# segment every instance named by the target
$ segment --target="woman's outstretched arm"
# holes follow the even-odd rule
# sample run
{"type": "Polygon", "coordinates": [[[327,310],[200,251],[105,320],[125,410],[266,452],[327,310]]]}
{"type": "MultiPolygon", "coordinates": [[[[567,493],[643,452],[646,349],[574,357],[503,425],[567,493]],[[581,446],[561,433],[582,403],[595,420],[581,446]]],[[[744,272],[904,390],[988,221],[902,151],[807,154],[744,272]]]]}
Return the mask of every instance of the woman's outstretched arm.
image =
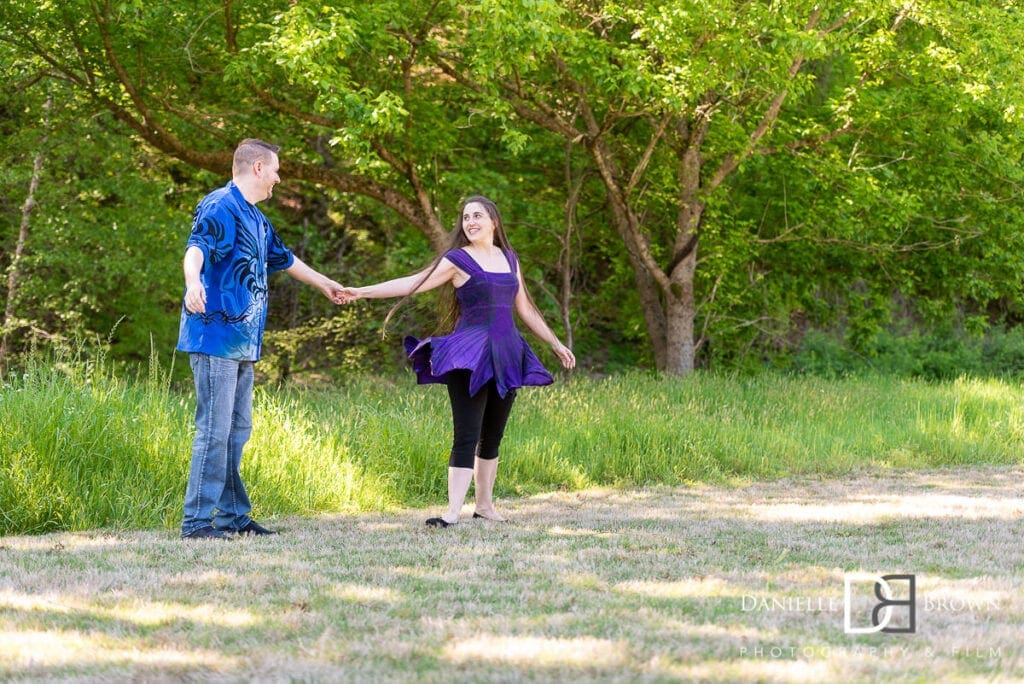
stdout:
{"type": "Polygon", "coordinates": [[[435,269],[431,272],[427,269],[415,274],[361,287],[344,287],[341,303],[346,303],[360,299],[381,299],[406,296],[432,290],[453,279],[459,272],[453,263],[446,258],[442,258],[435,269]]]}

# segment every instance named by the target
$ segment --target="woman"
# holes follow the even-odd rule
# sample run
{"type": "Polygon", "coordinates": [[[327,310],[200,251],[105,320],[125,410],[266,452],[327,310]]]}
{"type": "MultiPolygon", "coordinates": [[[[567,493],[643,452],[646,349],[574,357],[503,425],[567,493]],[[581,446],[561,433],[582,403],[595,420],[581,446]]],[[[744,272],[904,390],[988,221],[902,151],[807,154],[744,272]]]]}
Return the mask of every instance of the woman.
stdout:
{"type": "Polygon", "coordinates": [[[388,314],[386,321],[407,298],[451,282],[455,289],[455,330],[449,335],[418,340],[408,336],[404,343],[420,383],[446,383],[452,408],[454,434],[448,469],[448,512],[425,522],[431,527],[448,527],[459,522],[461,508],[471,482],[475,482],[475,517],[505,521],[495,510],[492,498],[498,463],[498,450],[518,387],[549,384],[554,381],[514,325],[512,309],[535,335],[550,345],[565,368],[575,368],[574,353],[559,341],[527,294],[515,252],[510,248],[497,206],[484,196],[474,196],[464,201],[455,230],[450,234],[448,249],[421,273],[364,287],[346,288],[340,301],[346,303],[362,298],[403,297],[388,314]]]}

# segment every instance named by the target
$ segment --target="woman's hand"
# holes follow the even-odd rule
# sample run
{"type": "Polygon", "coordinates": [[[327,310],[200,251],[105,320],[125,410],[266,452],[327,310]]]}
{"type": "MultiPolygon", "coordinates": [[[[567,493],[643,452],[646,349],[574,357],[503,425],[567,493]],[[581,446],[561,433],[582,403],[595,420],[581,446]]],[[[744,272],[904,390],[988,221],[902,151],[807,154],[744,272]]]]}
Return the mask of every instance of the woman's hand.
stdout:
{"type": "Polygon", "coordinates": [[[573,369],[577,363],[574,354],[570,349],[560,342],[556,342],[556,344],[552,345],[552,349],[561,362],[564,368],[569,369],[573,369]]]}
{"type": "Polygon", "coordinates": [[[357,288],[351,287],[341,287],[337,293],[332,297],[332,301],[336,304],[348,304],[362,297],[357,288]]]}

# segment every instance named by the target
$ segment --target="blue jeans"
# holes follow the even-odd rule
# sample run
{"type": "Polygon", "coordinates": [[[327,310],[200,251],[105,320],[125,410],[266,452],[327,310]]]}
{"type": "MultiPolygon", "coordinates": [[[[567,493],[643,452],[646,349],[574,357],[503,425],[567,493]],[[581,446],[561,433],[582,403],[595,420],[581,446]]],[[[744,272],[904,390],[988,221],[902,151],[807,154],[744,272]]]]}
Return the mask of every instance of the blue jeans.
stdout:
{"type": "Polygon", "coordinates": [[[238,530],[250,521],[251,505],[239,472],[243,447],[250,437],[254,372],[254,363],[211,356],[199,353],[190,353],[190,363],[194,376],[197,398],[195,422],[196,431],[193,443],[189,478],[185,495],[182,536],[211,525],[227,531],[238,530]]]}

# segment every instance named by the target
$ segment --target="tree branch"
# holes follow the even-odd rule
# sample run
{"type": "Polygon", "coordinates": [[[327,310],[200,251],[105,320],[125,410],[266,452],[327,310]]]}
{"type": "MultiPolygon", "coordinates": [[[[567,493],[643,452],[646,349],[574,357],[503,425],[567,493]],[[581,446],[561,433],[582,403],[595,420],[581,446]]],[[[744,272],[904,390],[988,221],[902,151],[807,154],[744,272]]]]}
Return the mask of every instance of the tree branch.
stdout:
{"type": "Polygon", "coordinates": [[[254,83],[250,82],[250,87],[260,100],[278,112],[311,124],[333,130],[337,130],[343,127],[342,123],[326,117],[299,109],[293,105],[277,98],[268,91],[261,88],[254,83]]]}
{"type": "MultiPolygon", "coordinates": [[[[708,190],[713,190],[719,186],[729,174],[737,168],[739,163],[752,155],[758,142],[774,124],[777,119],[783,103],[788,95],[789,88],[783,88],[773,99],[755,130],[751,133],[743,150],[735,155],[727,154],[707,184],[708,190]]],[[[790,83],[795,78],[804,60],[804,56],[801,51],[793,59],[788,70],[787,79],[790,83]]],[[[820,18],[821,9],[817,6],[812,12],[805,29],[810,30],[816,26],[820,18]]]]}
{"type": "Polygon", "coordinates": [[[815,147],[830,141],[853,130],[853,120],[847,119],[841,126],[818,136],[793,141],[777,147],[761,147],[754,151],[756,155],[770,155],[778,153],[782,151],[795,151],[801,149],[815,147]]]}
{"type": "Polygon", "coordinates": [[[662,138],[668,124],[672,118],[672,114],[665,114],[660,122],[657,126],[654,134],[649,141],[647,146],[625,187],[625,192],[627,196],[631,195],[633,191],[649,164],[658,144],[662,138]]]}
{"type": "Polygon", "coordinates": [[[232,0],[223,0],[223,4],[225,20],[225,32],[226,44],[228,52],[232,54],[238,54],[238,49],[235,25],[233,23],[231,10],[232,0]]]}
{"type": "MultiPolygon", "coordinates": [[[[506,93],[505,101],[509,103],[520,117],[550,131],[575,142],[581,140],[584,134],[563,119],[549,107],[541,102],[529,101],[519,95],[509,84],[505,83],[503,87],[506,93]],[[530,108],[531,103],[536,109],[530,108]]],[[[443,55],[431,55],[431,59],[443,73],[471,91],[480,95],[486,95],[485,89],[478,83],[467,77],[446,60],[443,55]]]]}

